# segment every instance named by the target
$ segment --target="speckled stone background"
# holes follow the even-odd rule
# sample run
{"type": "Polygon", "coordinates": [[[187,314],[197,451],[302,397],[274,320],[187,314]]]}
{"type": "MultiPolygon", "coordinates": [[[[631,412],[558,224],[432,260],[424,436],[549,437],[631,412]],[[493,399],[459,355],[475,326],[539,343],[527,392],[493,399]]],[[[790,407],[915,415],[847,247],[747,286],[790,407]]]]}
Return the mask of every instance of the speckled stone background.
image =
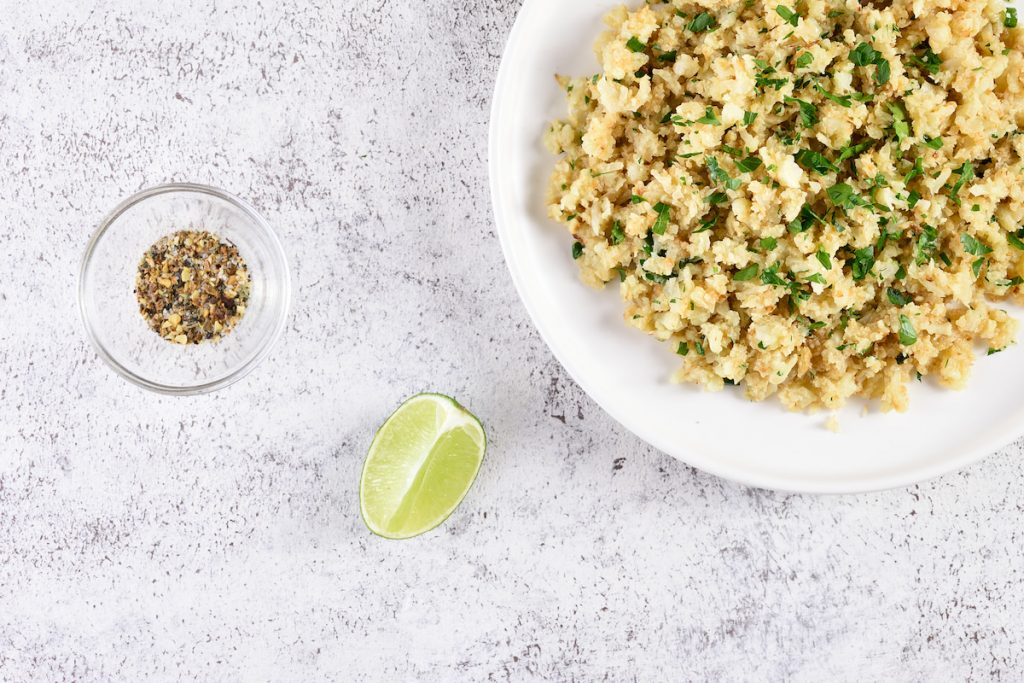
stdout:
{"type": "Polygon", "coordinates": [[[493,227],[486,172],[488,105],[502,47],[518,6],[517,0],[394,0],[39,3],[0,1],[0,538],[0,680],[197,680],[411,680],[1018,681],[1024,679],[1021,443],[966,471],[925,485],[875,495],[821,498],[749,490],[695,471],[644,445],[609,419],[566,376],[531,326],[507,276],[493,227]],[[119,199],[140,188],[173,179],[212,183],[246,196],[278,227],[290,250],[299,295],[288,330],[269,361],[243,382],[212,396],[174,400],[134,389],[105,368],[82,335],[74,295],[80,255],[97,222],[119,199]],[[370,536],[358,516],[356,486],[362,457],[375,427],[404,397],[426,389],[456,394],[485,420],[493,443],[476,487],[446,526],[417,540],[395,544],[370,536]]]}

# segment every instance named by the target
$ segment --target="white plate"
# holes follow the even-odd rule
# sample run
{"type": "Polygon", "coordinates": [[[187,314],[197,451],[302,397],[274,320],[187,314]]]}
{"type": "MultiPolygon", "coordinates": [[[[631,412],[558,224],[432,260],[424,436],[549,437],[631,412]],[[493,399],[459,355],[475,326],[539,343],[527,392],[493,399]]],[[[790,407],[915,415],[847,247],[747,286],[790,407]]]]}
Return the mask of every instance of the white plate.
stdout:
{"type": "Polygon", "coordinates": [[[490,177],[499,235],[517,289],[540,333],[566,370],[604,410],[643,440],[694,467],[749,485],[791,491],[825,493],[862,492],[912,484],[964,467],[1009,443],[1024,431],[1024,348],[1017,345],[998,355],[978,357],[968,390],[953,393],[924,383],[912,386],[910,412],[903,414],[862,413],[863,403],[852,404],[840,414],[841,432],[837,435],[824,429],[826,415],[788,414],[775,402],[748,403],[737,388],[714,394],[667,382],[678,361],[670,349],[621,322],[623,305],[614,285],[599,293],[581,284],[570,254],[571,241],[563,227],[547,220],[544,207],[545,187],[554,162],[540,142],[548,121],[566,114],[565,100],[552,74],[585,75],[598,70],[591,46],[602,27],[601,16],[618,2],[611,0],[526,0],[508,41],[496,85],[490,132],[490,177]]]}

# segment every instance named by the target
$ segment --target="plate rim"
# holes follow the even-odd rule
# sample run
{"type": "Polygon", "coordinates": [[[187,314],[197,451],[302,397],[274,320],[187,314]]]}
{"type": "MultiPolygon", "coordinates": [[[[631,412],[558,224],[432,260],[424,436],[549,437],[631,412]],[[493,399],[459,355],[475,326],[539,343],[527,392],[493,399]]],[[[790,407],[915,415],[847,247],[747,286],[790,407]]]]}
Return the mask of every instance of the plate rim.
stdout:
{"type": "Polygon", "coordinates": [[[511,245],[510,224],[514,222],[509,212],[514,205],[508,196],[510,190],[499,181],[501,164],[500,122],[507,98],[506,90],[512,68],[512,52],[522,40],[526,18],[540,6],[542,0],[524,0],[503,47],[489,107],[488,146],[488,179],[496,231],[505,263],[520,301],[526,310],[532,324],[554,357],[577,385],[611,418],[638,439],[690,467],[745,486],[789,493],[824,495],[861,494],[903,488],[926,482],[961,470],[982,460],[1011,444],[1024,433],[1024,423],[980,438],[973,447],[964,449],[959,455],[925,466],[896,472],[848,477],[835,481],[796,480],[783,475],[751,472],[742,467],[719,461],[698,446],[682,454],[662,437],[636,420],[625,417],[578,368],[552,332],[546,320],[540,315],[524,284],[524,264],[511,245]]]}

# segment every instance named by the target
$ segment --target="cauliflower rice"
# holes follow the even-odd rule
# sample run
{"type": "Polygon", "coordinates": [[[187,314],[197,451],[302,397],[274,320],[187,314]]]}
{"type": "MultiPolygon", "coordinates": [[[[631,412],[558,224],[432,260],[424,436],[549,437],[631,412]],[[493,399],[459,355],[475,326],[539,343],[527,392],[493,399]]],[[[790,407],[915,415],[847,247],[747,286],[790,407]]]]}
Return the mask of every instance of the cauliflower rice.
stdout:
{"type": "Polygon", "coordinates": [[[568,228],[576,239],[571,248],[585,282],[596,287],[615,281],[626,303],[625,322],[669,344],[682,363],[674,379],[718,391],[726,384],[741,384],[752,401],[775,395],[791,410],[834,409],[853,396],[875,399],[883,410],[906,410],[908,381],[928,375],[950,389],[964,387],[978,348],[996,352],[1014,341],[1017,321],[988,302],[1024,299],[1024,139],[1019,130],[1024,120],[1024,42],[1013,10],[987,0],[921,0],[869,3],[801,0],[795,4],[673,1],[612,10],[595,48],[603,73],[583,78],[558,78],[568,95],[569,117],[551,125],[544,142],[560,158],[550,182],[550,215],[568,228]]]}

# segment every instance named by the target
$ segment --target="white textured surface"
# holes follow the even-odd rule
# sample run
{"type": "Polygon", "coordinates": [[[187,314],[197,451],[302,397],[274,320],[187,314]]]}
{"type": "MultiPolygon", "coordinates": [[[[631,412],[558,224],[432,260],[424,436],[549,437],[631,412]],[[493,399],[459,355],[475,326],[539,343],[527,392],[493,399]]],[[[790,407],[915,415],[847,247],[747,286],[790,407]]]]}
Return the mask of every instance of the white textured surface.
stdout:
{"type": "Polygon", "coordinates": [[[0,2],[0,210],[0,680],[545,680],[1021,680],[1024,540],[1020,527],[1023,472],[1020,443],[969,470],[913,489],[847,498],[813,498],[747,490],[698,473],[644,446],[608,419],[568,380],[535,334],[512,290],[492,228],[485,171],[488,100],[503,41],[518,5],[514,0],[336,2],[34,3],[0,2]],[[123,195],[169,179],[208,182],[250,198],[289,243],[299,295],[289,329],[269,362],[240,384],[210,397],[174,400],[134,390],[102,365],[81,335],[73,295],[79,256],[95,224],[123,195]],[[375,427],[402,398],[428,388],[452,393],[481,415],[492,443],[478,484],[442,529],[409,543],[388,543],[370,536],[359,519],[355,492],[362,455],[375,427]]]}

